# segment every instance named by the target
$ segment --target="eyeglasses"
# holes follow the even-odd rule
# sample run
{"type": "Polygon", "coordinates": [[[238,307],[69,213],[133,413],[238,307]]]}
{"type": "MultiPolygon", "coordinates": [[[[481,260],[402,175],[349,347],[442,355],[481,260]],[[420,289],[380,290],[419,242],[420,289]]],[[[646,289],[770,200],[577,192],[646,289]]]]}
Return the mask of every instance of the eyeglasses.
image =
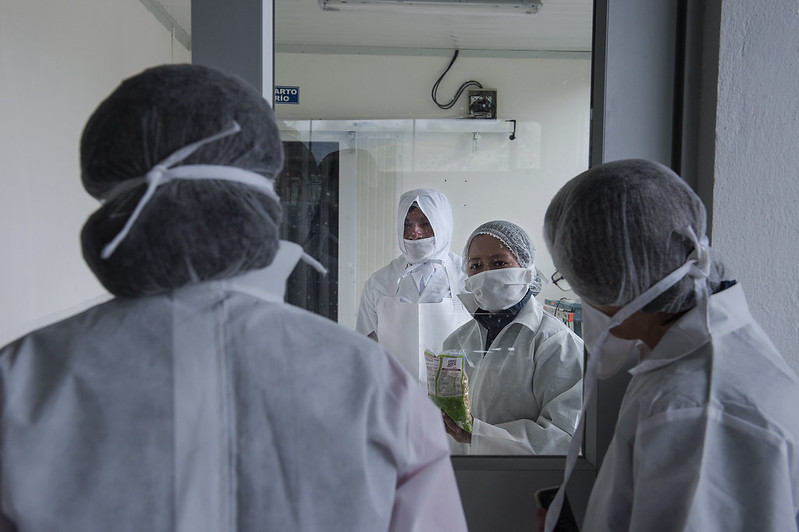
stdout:
{"type": "Polygon", "coordinates": [[[566,279],[562,276],[558,270],[555,270],[551,277],[551,281],[555,286],[564,291],[571,291],[572,289],[570,285],[566,279]]]}

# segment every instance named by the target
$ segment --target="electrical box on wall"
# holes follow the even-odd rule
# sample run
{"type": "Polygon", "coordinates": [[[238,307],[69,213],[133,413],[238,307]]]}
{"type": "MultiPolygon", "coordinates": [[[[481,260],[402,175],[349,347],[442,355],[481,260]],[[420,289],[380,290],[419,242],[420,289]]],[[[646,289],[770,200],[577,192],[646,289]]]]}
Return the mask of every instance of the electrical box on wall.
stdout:
{"type": "Polygon", "coordinates": [[[469,109],[469,118],[496,119],[497,99],[497,91],[494,89],[475,89],[469,91],[468,95],[469,109]]]}

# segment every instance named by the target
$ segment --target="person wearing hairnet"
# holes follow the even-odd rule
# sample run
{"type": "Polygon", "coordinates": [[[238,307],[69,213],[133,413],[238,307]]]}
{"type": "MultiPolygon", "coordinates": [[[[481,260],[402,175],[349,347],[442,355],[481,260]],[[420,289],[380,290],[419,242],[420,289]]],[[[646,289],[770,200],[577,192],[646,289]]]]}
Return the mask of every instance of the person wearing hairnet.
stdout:
{"type": "MultiPolygon", "coordinates": [[[[608,377],[633,360],[632,376],[621,405],[614,434],[595,483],[584,519],[583,530],[782,530],[797,530],[799,495],[799,381],[749,312],[742,286],[730,277],[707,239],[705,206],[687,184],[667,166],[646,160],[622,160],[598,165],[567,182],[553,199],[545,215],[545,238],[556,268],[583,302],[584,336],[588,357],[586,394],[596,378],[608,377]]],[[[553,527],[558,507],[550,506],[546,526],[553,527]]]]}
{"type": "Polygon", "coordinates": [[[290,531],[466,530],[465,522],[443,430],[430,430],[431,419],[441,423],[439,412],[399,366],[378,345],[330,321],[283,302],[285,280],[303,254],[298,244],[278,241],[281,206],[272,186],[284,159],[273,111],[257,91],[233,75],[194,64],[153,67],[124,81],[94,112],[84,130],[81,143],[82,180],[87,192],[105,202],[85,223],[81,237],[85,260],[115,299],[23,337],[0,350],[0,530],[49,531],[290,531]]]}
{"type": "Polygon", "coordinates": [[[473,420],[472,433],[468,432],[444,414],[448,434],[455,440],[451,445],[453,454],[565,454],[576,425],[582,401],[582,381],[583,341],[562,322],[544,311],[535,297],[541,290],[541,276],[535,265],[535,250],[527,233],[519,226],[508,221],[496,220],[481,224],[470,236],[463,251],[463,264],[469,276],[465,284],[467,292],[459,296],[473,316],[472,320],[452,333],[444,342],[444,351],[456,351],[464,355],[473,420]]]}
{"type": "Polygon", "coordinates": [[[461,267],[461,258],[450,250],[453,228],[452,207],[444,194],[432,189],[414,189],[401,194],[397,211],[397,224],[399,248],[402,254],[387,265],[370,276],[363,289],[356,326],[356,330],[377,340],[425,387],[427,381],[424,352],[427,348],[437,354],[447,335],[471,318],[456,296],[463,291],[465,276],[461,267]]]}

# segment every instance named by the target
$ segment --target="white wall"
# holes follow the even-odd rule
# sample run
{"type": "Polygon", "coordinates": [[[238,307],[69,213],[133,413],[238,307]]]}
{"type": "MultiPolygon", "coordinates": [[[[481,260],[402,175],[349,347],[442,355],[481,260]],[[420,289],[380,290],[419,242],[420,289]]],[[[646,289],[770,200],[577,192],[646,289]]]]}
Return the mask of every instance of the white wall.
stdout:
{"type": "MultiPolygon", "coordinates": [[[[510,141],[507,134],[490,133],[481,135],[478,154],[472,153],[471,134],[462,135],[460,145],[433,135],[415,135],[415,149],[406,150],[405,168],[396,175],[398,190],[390,208],[386,205],[385,212],[391,228],[386,237],[392,242],[397,241],[394,226],[396,200],[402,191],[423,186],[437,189],[447,194],[452,204],[455,228],[451,250],[460,254],[467,237],[478,224],[491,219],[508,219],[526,228],[537,247],[537,264],[546,274],[552,274],[553,268],[543,241],[543,216],[551,198],[564,182],[587,168],[589,137],[590,55],[580,59],[556,57],[545,58],[495,57],[459,57],[438,88],[438,102],[449,102],[462,82],[472,79],[498,91],[498,118],[518,120],[517,140],[510,141]],[[434,167],[433,162],[452,171],[424,171],[419,168],[434,167]]],[[[276,114],[283,120],[318,119],[407,119],[459,118],[468,114],[466,93],[451,110],[441,110],[433,102],[430,95],[432,86],[449,63],[451,56],[358,55],[279,53],[275,59],[276,86],[300,86],[300,105],[275,103],[276,114]]],[[[563,292],[547,286],[539,298],[564,296],[563,292]]],[[[399,254],[396,245],[391,245],[391,257],[399,254]]]]}
{"type": "Polygon", "coordinates": [[[83,308],[106,294],[82,259],[79,241],[81,225],[98,204],[81,187],[79,167],[79,139],[83,126],[94,108],[124,79],[154,64],[190,61],[189,52],[176,41],[173,46],[170,34],[138,0],[2,0],[0,7],[0,248],[3,254],[0,263],[0,345],[32,329],[83,308]]]}
{"type": "Polygon", "coordinates": [[[795,1],[754,0],[749,2],[723,1],[722,8],[717,121],[716,126],[716,155],[713,226],[713,246],[722,252],[734,275],[744,286],[753,314],[795,370],[799,373],[799,321],[796,316],[799,305],[799,181],[799,53],[799,12],[795,1]]]}

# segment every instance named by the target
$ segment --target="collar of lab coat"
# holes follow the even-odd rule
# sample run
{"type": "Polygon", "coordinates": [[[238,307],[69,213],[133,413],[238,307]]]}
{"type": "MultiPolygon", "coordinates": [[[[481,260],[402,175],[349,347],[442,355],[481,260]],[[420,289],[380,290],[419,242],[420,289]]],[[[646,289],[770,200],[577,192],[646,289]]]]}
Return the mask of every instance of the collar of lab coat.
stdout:
{"type": "MultiPolygon", "coordinates": [[[[511,323],[504,327],[492,341],[492,345],[503,337],[508,330],[516,324],[522,327],[526,327],[535,333],[540,327],[543,317],[543,305],[533,297],[530,297],[527,303],[522,308],[511,323]]],[[[473,315],[476,308],[476,304],[471,293],[464,293],[458,295],[469,313],[473,315]]],[[[488,332],[478,321],[472,318],[472,325],[476,326],[481,338],[481,345],[485,345],[488,332]]]]}
{"type": "Polygon", "coordinates": [[[720,335],[737,328],[751,320],[746,300],[740,282],[731,287],[710,296],[709,305],[709,323],[707,329],[697,306],[681,316],[668,330],[655,347],[640,363],[630,370],[631,374],[635,375],[655,370],[690,355],[709,342],[715,334],[720,335]]]}
{"type": "Polygon", "coordinates": [[[295,243],[281,240],[276,254],[271,264],[265,268],[250,271],[238,276],[222,281],[226,290],[245,293],[266,301],[277,302],[284,302],[286,282],[302,255],[303,251],[302,247],[295,243]]]}
{"type": "MultiPolygon", "coordinates": [[[[533,297],[530,297],[528,301],[518,313],[513,321],[504,328],[500,335],[512,325],[518,324],[533,331],[538,331],[543,317],[543,305],[533,297]]],[[[485,332],[485,328],[480,324],[481,331],[485,332]]],[[[473,310],[469,310],[471,314],[475,314],[473,310]]],[[[464,301],[465,297],[460,299],[464,301]]]]}
{"type": "Polygon", "coordinates": [[[538,330],[541,324],[543,317],[543,307],[541,303],[533,297],[530,297],[527,303],[520,311],[511,324],[517,323],[534,331],[538,330]]]}
{"type": "MultiPolygon", "coordinates": [[[[456,288],[456,294],[460,293],[464,290],[464,283],[466,276],[462,271],[460,256],[448,251],[442,258],[440,264],[444,267],[449,277],[450,272],[457,277],[450,282],[454,283],[456,288]]],[[[397,283],[401,282],[408,267],[411,266],[407,261],[403,255],[393,260],[389,265],[391,269],[390,274],[392,281],[397,283]]]]}

